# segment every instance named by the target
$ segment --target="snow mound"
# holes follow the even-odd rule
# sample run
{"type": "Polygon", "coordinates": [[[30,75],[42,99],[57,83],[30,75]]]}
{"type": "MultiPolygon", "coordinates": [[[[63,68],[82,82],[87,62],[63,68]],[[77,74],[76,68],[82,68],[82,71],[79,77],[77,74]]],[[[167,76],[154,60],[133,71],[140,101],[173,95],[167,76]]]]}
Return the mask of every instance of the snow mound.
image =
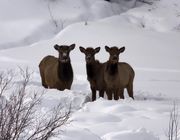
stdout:
{"type": "Polygon", "coordinates": [[[158,140],[160,139],[153,134],[154,133],[149,132],[145,129],[143,128],[139,128],[141,129],[126,131],[116,132],[108,134],[104,136],[103,135],[103,140],[122,140],[120,139],[125,140],[158,140]]]}
{"type": "Polygon", "coordinates": [[[158,1],[154,1],[152,5],[149,5],[136,8],[130,10],[122,15],[126,17],[129,21],[130,23],[139,27],[142,28],[155,31],[161,32],[178,31],[179,33],[180,29],[180,4],[178,0],[170,0],[172,1],[166,0],[162,0],[158,1]]]}
{"type": "MultiPolygon", "coordinates": [[[[72,127],[73,128],[69,128],[67,132],[66,130],[65,133],[60,137],[64,140],[73,140],[71,139],[76,140],[102,140],[99,136],[94,134],[90,131],[87,129],[75,129],[72,127]]],[[[55,140],[57,139],[52,139],[55,140]]],[[[57,140],[59,140],[58,138],[57,140]]]]}
{"type": "Polygon", "coordinates": [[[96,2],[92,5],[90,9],[91,9],[91,14],[94,20],[95,19],[100,19],[112,16],[118,14],[124,10],[121,9],[123,8],[118,5],[119,4],[114,3],[112,4],[108,2],[104,1],[98,1],[96,2]]]}
{"type": "Polygon", "coordinates": [[[80,110],[72,114],[70,119],[72,123],[67,127],[66,132],[63,137],[71,133],[72,130],[80,131],[81,130],[86,130],[92,136],[98,136],[104,140],[117,140],[121,139],[126,140],[155,140],[164,139],[164,130],[166,130],[168,125],[167,120],[169,116],[168,102],[166,107],[162,104],[152,101],[146,101],[146,104],[140,101],[134,101],[127,99],[128,100],[110,101],[100,98],[94,102],[89,102],[85,104],[80,110]]]}

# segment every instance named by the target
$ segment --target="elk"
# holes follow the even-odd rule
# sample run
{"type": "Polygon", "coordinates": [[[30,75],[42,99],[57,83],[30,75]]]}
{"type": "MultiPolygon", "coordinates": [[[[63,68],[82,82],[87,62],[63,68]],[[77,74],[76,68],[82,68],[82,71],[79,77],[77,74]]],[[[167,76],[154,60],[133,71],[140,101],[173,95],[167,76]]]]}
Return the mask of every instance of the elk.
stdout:
{"type": "Polygon", "coordinates": [[[106,63],[104,74],[104,79],[107,86],[107,90],[106,92],[109,100],[112,100],[113,93],[114,95],[114,99],[117,100],[118,100],[120,96],[121,99],[124,99],[124,88],[126,88],[128,92],[129,97],[133,98],[134,100],[133,91],[133,82],[135,74],[135,73],[132,67],[127,63],[123,62],[119,62],[119,54],[125,51],[125,47],[123,47],[119,48],[115,46],[110,48],[111,47],[105,46],[105,50],[110,54],[109,59],[106,63]]]}
{"type": "Polygon", "coordinates": [[[52,88],[60,90],[70,89],[73,81],[73,71],[69,54],[71,53],[69,52],[75,48],[75,44],[69,45],[71,46],[66,45],[62,45],[60,46],[56,44],[55,46],[54,44],[54,49],[58,51],[59,55],[59,57],[57,58],[53,56],[49,55],[43,58],[40,63],[39,66],[40,73],[42,84],[45,88],[52,88]]]}
{"type": "Polygon", "coordinates": [[[96,54],[100,51],[100,47],[98,47],[94,49],[91,47],[86,48],[86,49],[80,46],[79,48],[81,52],[85,54],[86,67],[87,79],[89,81],[91,90],[92,92],[92,101],[96,100],[96,91],[99,91],[99,95],[100,97],[104,97],[104,93],[106,86],[105,87],[104,76],[104,64],[99,62],[98,60],[95,60],[95,54],[96,54]]]}

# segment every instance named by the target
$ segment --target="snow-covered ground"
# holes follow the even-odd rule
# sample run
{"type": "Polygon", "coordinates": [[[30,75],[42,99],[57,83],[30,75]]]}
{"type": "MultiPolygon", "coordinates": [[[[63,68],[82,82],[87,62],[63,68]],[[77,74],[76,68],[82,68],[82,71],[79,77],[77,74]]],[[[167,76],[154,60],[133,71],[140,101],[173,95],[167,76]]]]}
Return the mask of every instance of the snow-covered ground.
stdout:
{"type": "Polygon", "coordinates": [[[72,0],[57,0],[50,2],[53,12],[54,17],[60,25],[60,29],[56,29],[51,20],[48,9],[48,0],[20,0],[16,1],[4,0],[0,0],[0,50],[0,60],[1,70],[14,69],[18,69],[18,66],[24,67],[28,66],[33,71],[32,80],[28,87],[35,90],[42,90],[38,66],[41,59],[45,56],[50,54],[57,56],[57,51],[52,47],[56,44],[68,44],[76,43],[76,48],[71,53],[71,60],[74,71],[74,80],[71,90],[60,91],[53,89],[46,89],[46,93],[43,98],[41,108],[50,108],[61,102],[67,109],[71,103],[74,114],[70,117],[71,123],[67,125],[61,137],[64,140],[151,140],[166,140],[170,113],[174,100],[179,107],[180,99],[180,62],[179,64],[180,57],[180,0],[154,0],[153,5],[141,4],[134,8],[134,4],[132,0],[125,6],[123,1],[114,0],[113,4],[100,0],[76,0],[76,2],[72,0]],[[108,55],[104,48],[105,45],[111,46],[126,47],[125,52],[120,55],[120,61],[128,62],[135,70],[134,92],[135,100],[128,98],[127,92],[125,92],[126,100],[110,101],[100,98],[94,102],[90,102],[91,93],[86,76],[84,55],[79,50],[79,46],[90,47],[101,47],[100,53],[96,55],[97,59],[104,62],[108,59],[108,55]],[[61,28],[63,22],[64,29],[61,28]]]}

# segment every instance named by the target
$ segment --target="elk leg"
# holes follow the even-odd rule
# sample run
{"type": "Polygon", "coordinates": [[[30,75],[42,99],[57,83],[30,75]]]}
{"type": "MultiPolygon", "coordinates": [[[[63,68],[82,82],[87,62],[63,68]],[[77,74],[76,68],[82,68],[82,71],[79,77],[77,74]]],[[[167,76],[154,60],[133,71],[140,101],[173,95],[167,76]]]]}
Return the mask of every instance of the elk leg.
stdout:
{"type": "Polygon", "coordinates": [[[96,99],[96,89],[92,87],[91,86],[92,96],[92,101],[95,101],[96,99]]]}
{"type": "Polygon", "coordinates": [[[45,77],[42,71],[40,71],[41,79],[42,85],[44,88],[48,88],[48,87],[45,81],[45,77]]]}
{"type": "Polygon", "coordinates": [[[111,90],[107,90],[106,92],[107,94],[108,100],[112,100],[112,94],[111,90]]]}
{"type": "Polygon", "coordinates": [[[103,98],[104,98],[104,90],[100,90],[99,92],[99,96],[103,98]]]}
{"type": "Polygon", "coordinates": [[[42,83],[42,85],[44,88],[48,88],[48,86],[44,83],[42,83]]]}
{"type": "Polygon", "coordinates": [[[130,98],[134,99],[133,92],[133,84],[131,82],[129,85],[128,83],[127,89],[129,97],[132,97],[130,98]]]}
{"type": "Polygon", "coordinates": [[[118,90],[117,89],[114,93],[114,100],[118,100],[119,98],[118,90]]]}
{"type": "Polygon", "coordinates": [[[124,89],[123,88],[119,90],[119,93],[120,99],[124,99],[124,89]]]}

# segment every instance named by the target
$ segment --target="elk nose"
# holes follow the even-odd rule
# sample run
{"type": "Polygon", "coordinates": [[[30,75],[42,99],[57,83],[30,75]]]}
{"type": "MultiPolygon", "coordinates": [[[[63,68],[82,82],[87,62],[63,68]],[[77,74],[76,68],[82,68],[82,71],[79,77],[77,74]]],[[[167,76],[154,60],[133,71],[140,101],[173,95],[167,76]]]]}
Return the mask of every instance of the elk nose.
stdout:
{"type": "Polygon", "coordinates": [[[117,56],[112,56],[114,57],[111,59],[116,60],[119,58],[117,56]]]}
{"type": "Polygon", "coordinates": [[[63,55],[63,59],[67,59],[68,57],[67,53],[63,53],[62,57],[63,55]]]}
{"type": "Polygon", "coordinates": [[[91,56],[86,56],[86,59],[89,60],[90,60],[91,56]]]}

